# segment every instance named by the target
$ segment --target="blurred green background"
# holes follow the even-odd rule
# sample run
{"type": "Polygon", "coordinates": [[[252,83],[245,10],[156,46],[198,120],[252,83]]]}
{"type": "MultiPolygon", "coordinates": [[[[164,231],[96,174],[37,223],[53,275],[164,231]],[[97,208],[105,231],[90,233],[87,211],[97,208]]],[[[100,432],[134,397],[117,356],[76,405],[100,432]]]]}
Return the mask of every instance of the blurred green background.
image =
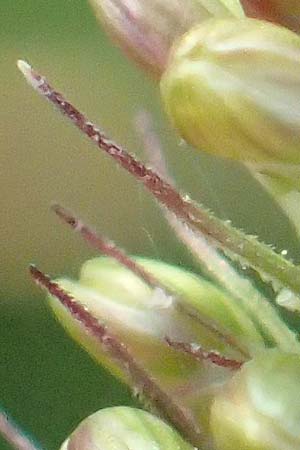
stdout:
{"type": "MultiPolygon", "coordinates": [[[[276,244],[279,250],[287,249],[290,257],[296,259],[300,248],[295,246],[294,233],[276,205],[245,172],[232,164],[217,161],[181,146],[164,119],[160,104],[157,86],[124,58],[101,31],[86,0],[0,0],[0,7],[0,150],[1,191],[0,200],[1,219],[0,302],[0,405],[6,410],[47,449],[55,449],[79,420],[102,406],[132,402],[128,392],[103,371],[65,335],[44,304],[44,296],[31,282],[27,269],[29,263],[34,262],[53,277],[61,274],[76,276],[81,263],[94,253],[75,235],[49,212],[49,204],[55,200],[69,207],[132,253],[144,255],[193,268],[193,261],[172,235],[150,196],[125,173],[99,152],[26,85],[15,64],[18,58],[26,59],[44,74],[77,105],[109,132],[112,137],[143,158],[141,146],[133,127],[134,116],[143,107],[153,114],[158,132],[163,142],[170,167],[182,189],[211,208],[221,217],[232,220],[234,224],[270,243],[276,244]]],[[[9,447],[0,439],[1,450],[9,447]]]]}

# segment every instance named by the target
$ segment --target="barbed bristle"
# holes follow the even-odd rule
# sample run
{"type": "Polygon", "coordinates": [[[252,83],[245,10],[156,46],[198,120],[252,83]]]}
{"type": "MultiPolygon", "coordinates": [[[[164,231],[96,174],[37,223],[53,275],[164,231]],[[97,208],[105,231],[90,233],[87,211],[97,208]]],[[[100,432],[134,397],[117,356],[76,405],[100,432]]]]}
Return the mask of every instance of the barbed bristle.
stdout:
{"type": "Polygon", "coordinates": [[[203,349],[203,347],[197,344],[191,343],[187,343],[174,341],[167,337],[166,336],[166,341],[170,347],[190,355],[196,359],[200,361],[206,360],[217,366],[233,370],[237,370],[241,368],[244,362],[227,357],[223,355],[216,351],[203,349]]]}

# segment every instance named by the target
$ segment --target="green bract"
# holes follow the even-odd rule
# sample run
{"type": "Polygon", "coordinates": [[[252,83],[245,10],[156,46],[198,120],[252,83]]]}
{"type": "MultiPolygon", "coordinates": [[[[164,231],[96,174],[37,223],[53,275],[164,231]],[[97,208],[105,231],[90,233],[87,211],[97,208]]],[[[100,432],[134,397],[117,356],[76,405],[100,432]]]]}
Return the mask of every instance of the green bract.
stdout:
{"type": "Polygon", "coordinates": [[[158,418],[142,410],[126,407],[112,407],[97,412],[87,418],[77,427],[66,441],[62,445],[61,450],[193,450],[193,447],[182,439],[180,435],[168,425],[158,418]]]}
{"type": "Polygon", "coordinates": [[[212,17],[243,17],[244,13],[239,0],[144,0],[129,2],[122,0],[90,0],[98,17],[115,40],[125,52],[147,70],[157,77],[160,76],[165,67],[170,47],[176,39],[189,29],[193,25],[200,23],[212,17]]]}
{"type": "Polygon", "coordinates": [[[167,69],[161,81],[161,93],[167,111],[172,121],[182,137],[197,148],[225,157],[236,159],[245,162],[300,163],[300,36],[282,27],[253,19],[214,19],[194,28],[184,35],[173,49],[167,69]]]}
{"type": "Polygon", "coordinates": [[[269,350],[260,354],[251,361],[245,364],[242,368],[221,391],[216,397],[212,406],[211,419],[211,425],[217,449],[222,450],[295,450],[300,448],[300,359],[299,355],[284,353],[277,350],[269,350]]]}

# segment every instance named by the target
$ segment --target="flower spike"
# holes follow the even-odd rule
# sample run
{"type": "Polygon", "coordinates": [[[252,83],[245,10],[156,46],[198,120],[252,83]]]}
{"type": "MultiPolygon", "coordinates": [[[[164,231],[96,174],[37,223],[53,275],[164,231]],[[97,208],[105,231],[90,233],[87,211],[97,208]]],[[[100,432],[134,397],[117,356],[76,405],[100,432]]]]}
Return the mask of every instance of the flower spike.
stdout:
{"type": "Polygon", "coordinates": [[[60,112],[64,115],[102,150],[110,156],[139,181],[154,195],[159,202],[165,206],[179,218],[188,224],[193,229],[199,230],[217,246],[228,253],[231,257],[235,257],[259,271],[259,273],[267,279],[287,287],[300,294],[300,269],[284,258],[276,253],[269,247],[258,242],[254,237],[246,235],[240,231],[223,222],[199,205],[180,195],[168,182],[164,180],[156,173],[137,160],[125,150],[107,137],[104,133],[91,122],[59,93],[54,90],[44,78],[36,72],[25,61],[18,61],[18,66],[31,86],[55,105],[60,112]]]}
{"type": "MultiPolygon", "coordinates": [[[[33,70],[28,64],[21,61],[17,64],[24,74],[28,82],[42,95],[55,105],[59,111],[96,144],[98,148],[106,153],[144,185],[157,200],[181,220],[189,225],[192,230],[199,230],[217,246],[227,253],[231,258],[236,259],[255,268],[264,279],[273,282],[278,290],[278,285],[285,287],[296,293],[300,293],[300,269],[265,245],[260,243],[253,236],[248,236],[219,219],[201,206],[183,196],[171,185],[152,170],[136,159],[124,149],[106,137],[106,135],[60,94],[51,87],[46,79],[33,70]]],[[[266,333],[271,335],[274,340],[283,349],[292,349],[300,353],[300,345],[295,335],[282,321],[270,305],[266,304],[264,307],[267,313],[272,319],[262,324],[266,333]]]]}

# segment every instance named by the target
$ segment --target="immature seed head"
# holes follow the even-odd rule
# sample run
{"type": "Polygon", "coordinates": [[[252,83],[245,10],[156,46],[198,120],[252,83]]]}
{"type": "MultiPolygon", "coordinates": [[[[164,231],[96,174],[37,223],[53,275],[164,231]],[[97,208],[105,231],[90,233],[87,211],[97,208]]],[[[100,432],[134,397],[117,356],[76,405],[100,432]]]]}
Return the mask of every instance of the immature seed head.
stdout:
{"type": "Polygon", "coordinates": [[[173,123],[183,138],[197,148],[211,153],[245,162],[300,163],[300,36],[282,27],[253,19],[214,19],[197,26],[184,35],[173,49],[167,69],[161,81],[161,92],[165,107],[173,123]]]}
{"type": "Polygon", "coordinates": [[[177,432],[164,422],[158,418],[144,411],[138,409],[126,407],[114,407],[101,410],[83,420],[62,445],[60,450],[155,450],[193,450],[192,446],[183,440],[177,432]]]}
{"type": "Polygon", "coordinates": [[[118,45],[132,58],[149,72],[156,77],[160,76],[165,67],[170,48],[174,41],[193,25],[200,23],[212,17],[243,17],[243,10],[238,0],[124,0],[90,0],[98,17],[118,45]]]}
{"type": "Polygon", "coordinates": [[[300,435],[299,431],[300,415],[300,359],[299,355],[284,353],[277,350],[269,350],[260,354],[242,367],[216,397],[212,406],[211,419],[212,432],[216,443],[217,450],[295,450],[300,448],[300,435]]]}

